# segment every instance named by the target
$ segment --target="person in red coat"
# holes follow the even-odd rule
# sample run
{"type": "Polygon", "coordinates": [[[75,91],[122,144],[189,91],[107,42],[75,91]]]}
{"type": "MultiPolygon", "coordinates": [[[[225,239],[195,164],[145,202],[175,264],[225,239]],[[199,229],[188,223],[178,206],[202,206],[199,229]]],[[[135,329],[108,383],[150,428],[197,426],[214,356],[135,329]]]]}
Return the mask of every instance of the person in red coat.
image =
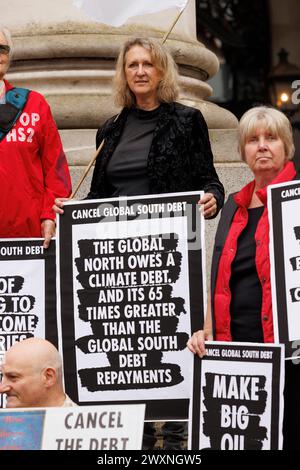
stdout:
{"type": "Polygon", "coordinates": [[[71,181],[67,163],[58,131],[49,106],[42,95],[34,91],[30,91],[26,103],[8,132],[4,130],[7,124],[6,120],[13,119],[14,107],[8,97],[17,99],[21,89],[15,89],[4,78],[9,66],[12,45],[8,29],[1,29],[0,34],[0,132],[0,156],[0,182],[1,192],[0,215],[0,238],[45,237],[44,247],[48,248],[51,238],[55,233],[55,214],[52,208],[55,198],[69,196],[71,191],[71,181]]]}
{"type": "MultiPolygon", "coordinates": [[[[189,350],[201,357],[205,354],[205,340],[253,342],[260,343],[274,343],[270,268],[268,207],[267,209],[267,187],[272,184],[288,182],[299,177],[291,160],[295,150],[291,125],[287,117],[281,112],[273,108],[261,106],[248,110],[241,118],[239,128],[240,149],[243,160],[247,163],[255,178],[237,193],[230,195],[223,209],[216,234],[212,261],[210,302],[203,330],[195,331],[188,343],[189,350]]],[[[300,409],[297,404],[300,387],[300,366],[292,361],[285,361],[286,380],[285,385],[285,409],[283,431],[284,449],[298,449],[300,444],[300,409]]]]}

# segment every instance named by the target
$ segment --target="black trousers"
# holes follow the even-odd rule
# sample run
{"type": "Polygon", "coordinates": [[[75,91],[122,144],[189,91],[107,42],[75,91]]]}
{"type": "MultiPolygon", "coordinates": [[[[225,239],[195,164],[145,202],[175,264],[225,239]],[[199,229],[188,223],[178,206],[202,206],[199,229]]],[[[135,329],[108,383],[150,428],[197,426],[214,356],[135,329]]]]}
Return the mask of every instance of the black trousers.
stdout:
{"type": "MultiPolygon", "coordinates": [[[[165,422],[162,427],[163,449],[168,450],[180,450],[184,448],[187,436],[187,422],[179,422],[173,421],[171,422],[165,422]]],[[[143,450],[153,450],[157,441],[156,431],[155,427],[153,423],[145,423],[144,427],[143,444],[143,450]]]]}

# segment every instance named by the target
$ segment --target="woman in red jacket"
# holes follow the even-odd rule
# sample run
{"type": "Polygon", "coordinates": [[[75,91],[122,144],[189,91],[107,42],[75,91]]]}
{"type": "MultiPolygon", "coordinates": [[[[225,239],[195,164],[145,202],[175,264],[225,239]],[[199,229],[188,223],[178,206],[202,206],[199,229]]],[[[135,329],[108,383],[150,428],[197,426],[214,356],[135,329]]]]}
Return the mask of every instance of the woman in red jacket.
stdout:
{"type": "MultiPolygon", "coordinates": [[[[223,209],[216,235],[212,262],[210,311],[207,315],[204,329],[194,333],[188,343],[189,349],[201,357],[205,354],[205,340],[253,342],[262,343],[274,342],[271,290],[269,249],[269,228],[267,204],[267,187],[271,184],[287,182],[296,178],[298,179],[294,165],[290,160],[294,154],[294,146],[291,126],[286,116],[276,109],[261,106],[251,109],[244,114],[240,121],[240,148],[242,157],[254,175],[254,179],[237,193],[230,195],[223,209]]],[[[284,448],[299,448],[300,440],[300,408],[298,407],[288,412],[288,407],[291,402],[297,403],[298,397],[293,401],[292,394],[298,393],[300,386],[300,364],[298,368],[290,361],[286,361],[286,373],[285,394],[289,399],[286,403],[284,426],[284,448]]]]}
{"type": "Polygon", "coordinates": [[[71,191],[71,182],[67,163],[58,131],[50,110],[49,106],[43,96],[36,92],[14,87],[3,78],[9,67],[12,46],[9,31],[3,28],[0,32],[0,181],[1,193],[0,216],[0,238],[45,237],[44,248],[48,247],[51,238],[55,233],[55,214],[52,208],[55,197],[68,197],[71,191]]]}

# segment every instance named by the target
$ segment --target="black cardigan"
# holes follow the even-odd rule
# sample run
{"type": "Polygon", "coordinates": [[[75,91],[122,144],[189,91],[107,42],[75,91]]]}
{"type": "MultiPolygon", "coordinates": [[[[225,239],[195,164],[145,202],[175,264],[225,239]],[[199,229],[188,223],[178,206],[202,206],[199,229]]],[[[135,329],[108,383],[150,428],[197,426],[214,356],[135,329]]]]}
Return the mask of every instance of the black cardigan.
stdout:
{"type": "MultiPolygon", "coordinates": [[[[188,107],[178,103],[162,103],[148,157],[148,174],[150,182],[150,193],[155,194],[202,190],[213,193],[217,201],[218,212],[224,204],[224,189],[218,177],[213,164],[213,158],[206,123],[200,111],[194,108],[188,107]]],[[[97,132],[96,141],[97,149],[104,137],[105,144],[97,159],[93,175],[90,191],[87,199],[112,197],[112,193],[107,181],[105,169],[109,159],[113,153],[120,139],[129,112],[129,108],[124,108],[119,115],[108,120],[97,132]]]]}

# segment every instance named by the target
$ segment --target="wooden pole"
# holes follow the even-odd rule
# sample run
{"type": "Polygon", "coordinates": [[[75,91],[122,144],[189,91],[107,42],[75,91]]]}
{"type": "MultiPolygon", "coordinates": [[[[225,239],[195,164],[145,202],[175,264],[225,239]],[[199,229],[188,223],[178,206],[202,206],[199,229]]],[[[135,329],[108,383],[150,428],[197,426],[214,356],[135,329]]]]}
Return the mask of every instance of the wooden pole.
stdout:
{"type": "Polygon", "coordinates": [[[86,177],[100,152],[102,150],[105,140],[104,138],[96,151],[93,156],[91,160],[85,170],[81,178],[77,184],[70,197],[70,199],[73,199],[77,193],[82,183],[86,177]]]}

